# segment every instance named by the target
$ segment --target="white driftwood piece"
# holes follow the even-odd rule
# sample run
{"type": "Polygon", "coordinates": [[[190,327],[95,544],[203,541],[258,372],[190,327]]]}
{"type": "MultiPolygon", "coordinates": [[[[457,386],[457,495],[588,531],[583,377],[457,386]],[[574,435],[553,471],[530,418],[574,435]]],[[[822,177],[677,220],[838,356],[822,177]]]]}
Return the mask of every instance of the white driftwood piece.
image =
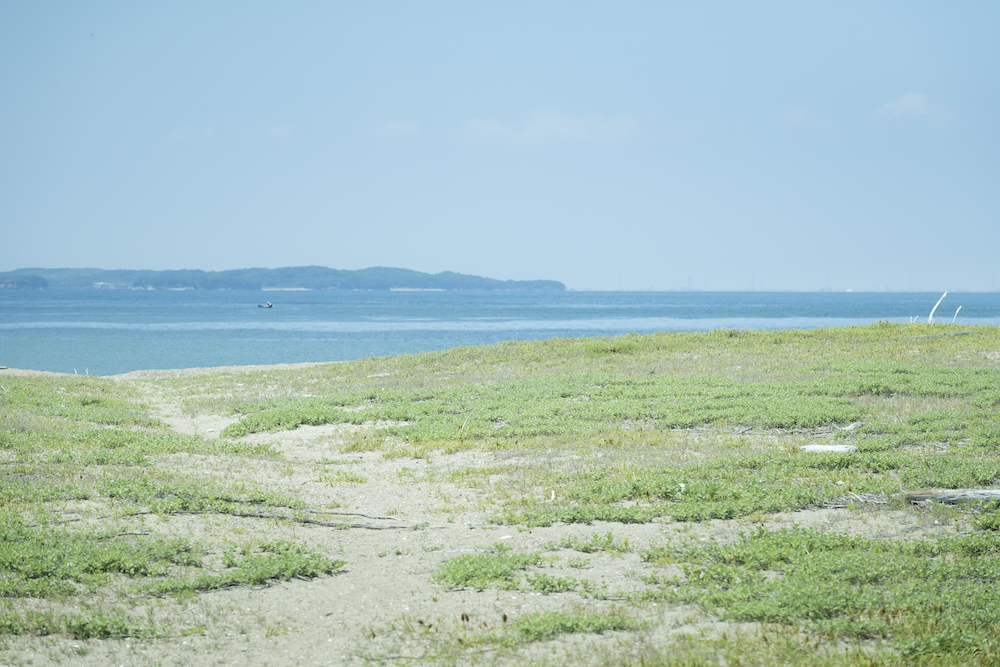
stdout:
{"type": "Polygon", "coordinates": [[[910,502],[916,503],[929,502],[936,502],[950,504],[983,501],[1000,498],[1000,490],[986,489],[933,489],[931,490],[912,491],[905,494],[905,498],[910,502]]]}
{"type": "Polygon", "coordinates": [[[801,451],[813,453],[850,453],[858,451],[856,446],[852,445],[824,445],[815,444],[811,445],[805,445],[800,447],[801,451]]]}
{"type": "Polygon", "coordinates": [[[852,431],[859,427],[863,425],[861,422],[854,422],[845,427],[841,427],[834,424],[833,426],[836,430],[845,431],[852,431]]]}
{"type": "Polygon", "coordinates": [[[944,293],[932,309],[928,318],[928,323],[931,324],[933,323],[933,319],[934,313],[940,304],[947,295],[948,293],[946,290],[944,293]]]}

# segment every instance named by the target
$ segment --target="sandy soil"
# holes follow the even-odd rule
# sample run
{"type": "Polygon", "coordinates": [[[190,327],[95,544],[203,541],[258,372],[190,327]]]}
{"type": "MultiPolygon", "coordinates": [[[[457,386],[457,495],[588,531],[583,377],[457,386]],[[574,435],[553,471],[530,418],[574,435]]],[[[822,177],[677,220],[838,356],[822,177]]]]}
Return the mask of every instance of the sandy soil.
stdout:
{"type": "Polygon", "coordinates": [[[0,366],[0,377],[6,376],[29,377],[33,376],[44,377],[64,377],[71,374],[53,372],[22,369],[18,369],[0,366]]]}
{"type": "MultiPolygon", "coordinates": [[[[530,612],[580,607],[606,609],[620,603],[614,600],[594,600],[572,593],[548,595],[510,591],[450,590],[429,580],[445,561],[460,554],[481,552],[500,541],[521,552],[544,551],[546,543],[613,532],[618,540],[627,538],[635,550],[665,540],[735,540],[740,532],[756,528],[743,521],[716,521],[687,525],[669,523],[562,525],[527,530],[485,523],[493,505],[487,492],[447,481],[450,471],[502,465],[518,454],[507,452],[434,453],[429,459],[385,458],[378,452],[346,453],[342,450],[350,428],[378,429],[378,423],[361,427],[319,426],[248,437],[247,442],[269,442],[284,454],[283,460],[183,455],[161,457],[156,466],[167,473],[248,480],[280,492],[293,493],[312,506],[365,515],[343,517],[370,527],[345,530],[257,519],[212,515],[135,518],[136,527],[166,535],[218,541],[255,538],[303,540],[348,563],[340,574],[309,581],[296,581],[260,588],[237,588],[199,595],[190,601],[162,600],[150,606],[156,617],[176,627],[201,627],[205,633],[129,641],[32,638],[11,640],[0,654],[0,664],[147,665],[368,665],[390,658],[402,663],[417,662],[423,650],[415,635],[398,629],[422,623],[457,632],[467,624],[497,626],[530,612]]],[[[649,605],[636,612],[658,623],[640,638],[626,633],[565,637],[531,646],[521,655],[572,660],[580,651],[611,650],[625,642],[646,641],[662,643],[675,633],[721,632],[731,628],[692,608],[649,605]]],[[[846,533],[899,537],[942,533],[947,527],[920,522],[913,512],[869,512],[840,509],[818,509],[768,517],[768,530],[797,525],[829,526],[846,533]]],[[[610,590],[635,591],[641,585],[636,575],[649,570],[635,551],[620,556],[599,552],[588,555],[565,549],[544,553],[552,558],[543,571],[559,577],[570,576],[606,584],[610,590]],[[570,561],[586,560],[584,567],[570,567],[570,561]]],[[[214,439],[234,418],[222,415],[185,416],[163,393],[149,393],[156,414],[178,432],[214,439]]],[[[251,369],[251,367],[173,371],[141,371],[115,377],[121,382],[251,369]]],[[[474,656],[489,662],[489,652],[474,656]]]]}
{"type": "Polygon", "coordinates": [[[107,377],[117,380],[139,380],[163,378],[175,378],[209,374],[239,373],[260,370],[287,370],[305,368],[320,365],[327,362],[304,362],[291,364],[203,367],[179,369],[159,369],[134,371],[107,377]]]}

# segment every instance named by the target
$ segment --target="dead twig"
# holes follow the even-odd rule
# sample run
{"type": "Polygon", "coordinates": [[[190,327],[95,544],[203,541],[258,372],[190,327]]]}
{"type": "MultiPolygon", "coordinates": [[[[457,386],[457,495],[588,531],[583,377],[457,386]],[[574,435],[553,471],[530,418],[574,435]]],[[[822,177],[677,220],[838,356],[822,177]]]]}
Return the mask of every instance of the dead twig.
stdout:
{"type": "Polygon", "coordinates": [[[276,519],[293,521],[297,523],[303,523],[334,528],[356,528],[378,530],[407,529],[412,529],[414,526],[403,526],[399,525],[385,526],[380,526],[372,524],[368,524],[345,522],[328,522],[315,519],[305,518],[296,518],[285,515],[274,514],[261,512],[257,513],[243,513],[232,516],[248,516],[256,518],[276,519]]]}
{"type": "Polygon", "coordinates": [[[959,332],[951,332],[939,334],[919,335],[914,336],[910,336],[910,338],[934,338],[948,336],[960,336],[967,335],[973,332],[969,331],[961,331],[959,332]]]}
{"type": "MultiPolygon", "coordinates": [[[[325,515],[350,516],[355,516],[372,519],[391,520],[398,520],[396,517],[373,515],[357,512],[346,512],[330,510],[304,509],[297,510],[314,514],[325,515]]],[[[293,510],[296,508],[288,508],[293,510]]]]}
{"type": "MultiPolygon", "coordinates": [[[[346,522],[329,522],[305,517],[299,518],[282,514],[244,511],[237,513],[222,512],[217,510],[179,510],[168,512],[158,512],[150,511],[132,512],[124,516],[156,515],[190,515],[219,514],[237,517],[243,517],[284,520],[341,529],[348,528],[356,528],[376,530],[409,529],[416,529],[416,525],[399,525],[381,526],[373,524],[369,524],[346,522]]],[[[96,520],[115,518],[122,518],[112,515],[104,515],[93,517],[80,517],[58,521],[48,525],[58,525],[91,519],[96,520]]],[[[38,523],[25,527],[39,527],[38,523]]],[[[395,520],[391,517],[384,518],[395,520]]]]}

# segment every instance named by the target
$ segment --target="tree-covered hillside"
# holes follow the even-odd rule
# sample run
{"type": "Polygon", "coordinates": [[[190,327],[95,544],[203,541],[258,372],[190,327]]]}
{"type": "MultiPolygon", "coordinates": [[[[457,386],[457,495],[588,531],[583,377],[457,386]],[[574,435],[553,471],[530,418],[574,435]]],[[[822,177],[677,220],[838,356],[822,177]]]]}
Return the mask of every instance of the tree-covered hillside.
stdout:
{"type": "Polygon", "coordinates": [[[0,275],[0,289],[43,289],[48,287],[48,280],[37,275],[24,273],[24,274],[16,273],[18,274],[8,274],[0,275]]]}
{"type": "Polygon", "coordinates": [[[270,269],[254,268],[223,271],[183,270],[157,271],[142,270],[64,269],[25,268],[0,275],[0,285],[15,288],[39,287],[85,289],[243,289],[248,290],[293,288],[354,290],[427,289],[465,291],[561,291],[566,289],[562,283],[549,280],[532,280],[528,281],[500,280],[445,271],[435,275],[406,269],[379,267],[356,270],[341,270],[318,266],[270,269]]]}

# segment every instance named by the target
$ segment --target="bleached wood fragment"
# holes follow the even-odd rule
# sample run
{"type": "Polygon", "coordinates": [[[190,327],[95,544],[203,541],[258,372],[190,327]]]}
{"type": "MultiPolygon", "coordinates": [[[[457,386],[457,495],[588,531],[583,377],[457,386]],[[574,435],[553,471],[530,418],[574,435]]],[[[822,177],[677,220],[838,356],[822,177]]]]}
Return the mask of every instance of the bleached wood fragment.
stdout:
{"type": "Polygon", "coordinates": [[[931,324],[933,323],[933,315],[937,308],[943,300],[947,295],[948,291],[945,291],[941,298],[938,301],[932,309],[928,318],[928,323],[931,324]]]}
{"type": "Polygon", "coordinates": [[[933,489],[927,490],[910,491],[905,494],[905,498],[910,502],[916,503],[931,502],[954,504],[987,500],[1000,498],[1000,490],[990,489],[933,489]]]}
{"type": "Polygon", "coordinates": [[[850,453],[858,451],[856,446],[844,444],[842,445],[824,445],[814,444],[812,445],[805,445],[800,447],[801,451],[813,453],[850,453]]]}
{"type": "Polygon", "coordinates": [[[845,495],[822,503],[822,507],[828,509],[844,508],[854,504],[874,504],[881,505],[888,504],[888,498],[882,494],[863,494],[859,495],[851,493],[845,495]]]}
{"type": "Polygon", "coordinates": [[[852,431],[861,426],[862,426],[862,422],[854,422],[845,427],[841,427],[834,424],[833,427],[838,430],[845,431],[852,431]]]}

